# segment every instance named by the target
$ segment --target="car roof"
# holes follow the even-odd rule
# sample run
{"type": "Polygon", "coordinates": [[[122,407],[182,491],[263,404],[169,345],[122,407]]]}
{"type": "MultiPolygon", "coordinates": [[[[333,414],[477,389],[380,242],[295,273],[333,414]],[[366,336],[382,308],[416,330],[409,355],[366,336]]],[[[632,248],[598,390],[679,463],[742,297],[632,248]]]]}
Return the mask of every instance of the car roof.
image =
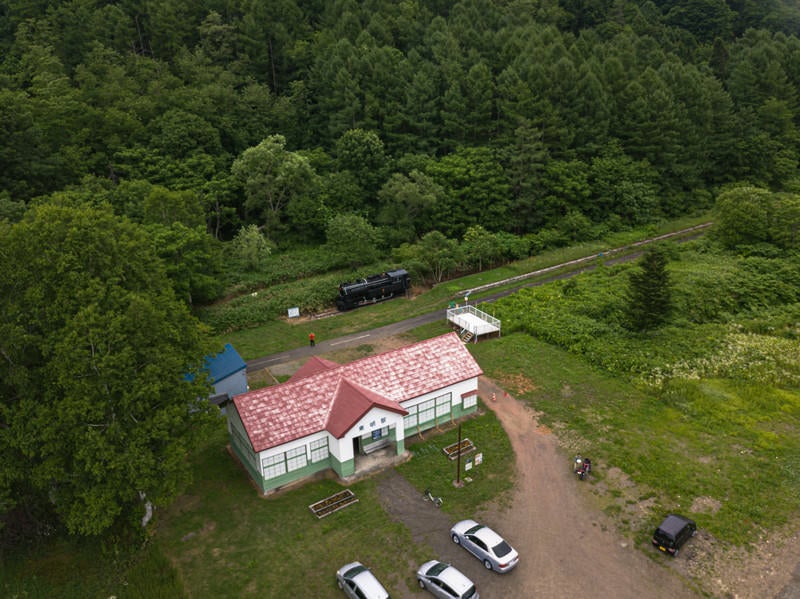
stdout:
{"type": "Polygon", "coordinates": [[[361,590],[366,594],[369,599],[384,599],[389,596],[386,590],[369,569],[359,562],[354,562],[341,568],[340,571],[345,578],[355,581],[361,590]]]}
{"type": "Polygon", "coordinates": [[[472,581],[454,567],[449,565],[438,574],[438,578],[449,585],[458,595],[462,595],[467,590],[473,586],[472,581]]]}
{"type": "Polygon", "coordinates": [[[504,540],[499,534],[487,526],[479,525],[479,527],[475,527],[475,529],[467,532],[470,532],[483,541],[490,547],[494,547],[504,540]]]}
{"type": "Polygon", "coordinates": [[[672,535],[677,534],[687,524],[691,522],[688,518],[675,514],[669,514],[658,528],[665,533],[672,535]]]}

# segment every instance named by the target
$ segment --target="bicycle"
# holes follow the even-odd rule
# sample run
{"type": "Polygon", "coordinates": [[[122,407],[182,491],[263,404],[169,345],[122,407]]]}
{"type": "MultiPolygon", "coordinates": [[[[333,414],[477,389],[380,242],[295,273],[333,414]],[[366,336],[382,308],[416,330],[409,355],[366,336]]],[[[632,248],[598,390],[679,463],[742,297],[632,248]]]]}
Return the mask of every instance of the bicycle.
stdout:
{"type": "Polygon", "coordinates": [[[443,503],[443,499],[438,496],[433,496],[430,489],[426,489],[423,494],[423,498],[427,501],[431,501],[437,508],[441,507],[443,503]]]}

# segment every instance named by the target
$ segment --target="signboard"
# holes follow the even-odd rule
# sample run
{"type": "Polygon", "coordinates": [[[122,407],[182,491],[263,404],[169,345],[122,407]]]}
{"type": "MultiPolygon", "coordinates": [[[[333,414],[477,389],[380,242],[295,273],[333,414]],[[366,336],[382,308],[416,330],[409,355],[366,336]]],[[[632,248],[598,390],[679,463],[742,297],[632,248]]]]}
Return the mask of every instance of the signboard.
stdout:
{"type": "Polygon", "coordinates": [[[472,458],[468,458],[466,461],[465,466],[465,470],[467,471],[471,470],[473,466],[473,462],[472,458]]]}
{"type": "Polygon", "coordinates": [[[375,429],[377,430],[373,430],[371,434],[373,440],[377,440],[381,438],[381,429],[375,429]]]}
{"type": "Polygon", "coordinates": [[[474,461],[475,465],[478,465],[482,463],[483,454],[481,453],[479,453],[474,456],[474,461]]]}
{"type": "Polygon", "coordinates": [[[295,318],[299,317],[300,313],[298,307],[293,307],[288,309],[288,317],[291,318],[295,318]]]}

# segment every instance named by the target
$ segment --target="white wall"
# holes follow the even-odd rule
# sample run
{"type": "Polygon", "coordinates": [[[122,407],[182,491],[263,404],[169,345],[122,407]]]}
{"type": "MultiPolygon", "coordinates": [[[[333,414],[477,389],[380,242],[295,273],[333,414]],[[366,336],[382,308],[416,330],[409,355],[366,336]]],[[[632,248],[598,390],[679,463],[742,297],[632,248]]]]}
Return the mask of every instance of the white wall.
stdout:
{"type": "Polygon", "coordinates": [[[429,400],[440,396],[446,393],[452,393],[452,405],[458,405],[462,403],[462,394],[472,391],[477,391],[478,387],[478,378],[474,377],[465,381],[435,391],[403,402],[401,404],[405,409],[422,403],[429,400]]]}
{"type": "Polygon", "coordinates": [[[396,435],[398,435],[397,440],[402,440],[404,432],[403,421],[403,415],[401,414],[380,408],[372,408],[349,430],[341,440],[336,440],[337,449],[335,453],[331,447],[331,453],[335,455],[340,462],[354,459],[353,444],[352,440],[357,437],[368,435],[374,430],[378,430],[385,427],[395,427],[396,435]]]}

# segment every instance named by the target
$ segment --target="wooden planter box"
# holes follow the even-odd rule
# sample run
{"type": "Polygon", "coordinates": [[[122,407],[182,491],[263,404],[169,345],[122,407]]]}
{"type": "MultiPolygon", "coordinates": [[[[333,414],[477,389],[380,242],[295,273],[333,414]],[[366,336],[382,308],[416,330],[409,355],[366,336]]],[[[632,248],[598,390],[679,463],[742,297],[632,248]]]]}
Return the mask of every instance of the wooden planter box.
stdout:
{"type": "Polygon", "coordinates": [[[359,500],[351,490],[346,489],[332,495],[309,506],[309,508],[318,518],[322,518],[349,505],[359,500]]]}
{"type": "Polygon", "coordinates": [[[474,443],[470,439],[466,438],[461,440],[460,447],[458,442],[445,447],[443,451],[450,460],[454,460],[458,458],[459,454],[462,456],[476,450],[474,443]]]}

